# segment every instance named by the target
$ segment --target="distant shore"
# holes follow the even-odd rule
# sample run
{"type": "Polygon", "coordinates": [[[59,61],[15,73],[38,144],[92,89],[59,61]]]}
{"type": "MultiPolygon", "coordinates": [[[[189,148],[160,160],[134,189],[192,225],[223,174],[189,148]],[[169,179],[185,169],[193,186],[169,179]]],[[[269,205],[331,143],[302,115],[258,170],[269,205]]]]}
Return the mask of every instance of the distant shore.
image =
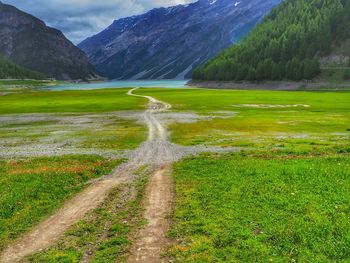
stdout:
{"type": "Polygon", "coordinates": [[[350,82],[339,83],[313,82],[309,82],[305,81],[301,82],[276,81],[262,82],[243,82],[221,81],[190,81],[187,86],[194,87],[199,87],[215,89],[226,89],[249,90],[265,90],[288,91],[303,91],[301,90],[310,91],[329,91],[327,90],[335,91],[350,90],[350,82]]]}

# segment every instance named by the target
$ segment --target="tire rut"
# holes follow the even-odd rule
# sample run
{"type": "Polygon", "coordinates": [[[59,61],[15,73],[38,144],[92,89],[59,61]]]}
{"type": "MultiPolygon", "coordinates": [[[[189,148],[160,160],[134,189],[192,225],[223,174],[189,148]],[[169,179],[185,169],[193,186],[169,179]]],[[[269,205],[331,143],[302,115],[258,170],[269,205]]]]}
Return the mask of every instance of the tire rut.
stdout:
{"type": "Polygon", "coordinates": [[[147,221],[147,225],[139,232],[138,237],[132,247],[128,262],[131,263],[146,262],[144,263],[153,262],[161,262],[162,253],[166,248],[169,243],[165,235],[170,226],[170,218],[172,210],[174,195],[172,178],[170,174],[171,169],[169,165],[162,167],[153,174],[146,189],[145,208],[144,217],[147,221]]]}

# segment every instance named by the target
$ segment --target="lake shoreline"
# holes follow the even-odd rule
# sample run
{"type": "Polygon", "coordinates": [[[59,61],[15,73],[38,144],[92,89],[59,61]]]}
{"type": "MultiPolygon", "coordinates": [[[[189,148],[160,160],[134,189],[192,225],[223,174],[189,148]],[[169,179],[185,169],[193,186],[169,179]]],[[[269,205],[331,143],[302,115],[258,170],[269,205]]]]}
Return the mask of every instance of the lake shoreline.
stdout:
{"type": "Polygon", "coordinates": [[[85,83],[67,83],[62,85],[50,86],[44,88],[47,90],[55,91],[74,90],[89,90],[98,89],[121,88],[186,88],[189,80],[119,80],[117,81],[112,81],[85,83]]]}
{"type": "Polygon", "coordinates": [[[187,85],[190,87],[200,87],[214,89],[240,90],[264,90],[287,91],[346,91],[350,91],[350,82],[340,83],[313,82],[304,81],[302,82],[282,81],[260,82],[244,82],[222,81],[192,81],[189,81],[187,85]]]}

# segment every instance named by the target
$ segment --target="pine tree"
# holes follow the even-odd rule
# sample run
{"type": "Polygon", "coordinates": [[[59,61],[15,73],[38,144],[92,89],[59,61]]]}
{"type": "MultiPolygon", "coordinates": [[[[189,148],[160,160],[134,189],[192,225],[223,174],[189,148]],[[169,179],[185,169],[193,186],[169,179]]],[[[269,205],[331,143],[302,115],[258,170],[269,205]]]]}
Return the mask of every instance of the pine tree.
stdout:
{"type": "Polygon", "coordinates": [[[266,17],[261,24],[256,27],[250,35],[237,45],[231,47],[223,52],[215,58],[196,70],[193,76],[196,79],[207,79],[216,80],[222,78],[222,75],[218,73],[224,71],[224,68],[230,65],[230,73],[225,75],[225,79],[235,80],[240,79],[245,75],[245,79],[252,80],[263,80],[267,79],[278,80],[286,79],[293,80],[312,79],[320,73],[320,66],[317,60],[317,56],[329,54],[332,44],[350,38],[350,0],[285,0],[266,17]],[[243,65],[247,66],[243,69],[239,69],[243,65]],[[210,68],[210,74],[206,70],[210,68]],[[213,68],[217,68],[215,73],[213,68]]]}

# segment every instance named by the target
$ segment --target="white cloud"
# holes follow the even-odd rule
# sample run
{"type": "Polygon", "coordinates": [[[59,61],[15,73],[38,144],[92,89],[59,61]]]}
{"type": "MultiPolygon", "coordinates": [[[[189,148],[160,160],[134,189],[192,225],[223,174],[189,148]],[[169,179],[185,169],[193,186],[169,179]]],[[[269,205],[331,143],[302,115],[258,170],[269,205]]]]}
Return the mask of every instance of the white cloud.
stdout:
{"type": "Polygon", "coordinates": [[[105,0],[101,1],[91,0],[32,0],[28,1],[18,0],[5,0],[2,2],[13,5],[20,9],[29,13],[45,21],[48,25],[62,30],[69,39],[76,43],[78,43],[85,38],[97,33],[105,28],[113,22],[113,20],[132,15],[140,14],[156,7],[166,6],[170,6],[178,4],[184,4],[189,2],[193,2],[196,0],[105,0]]]}

